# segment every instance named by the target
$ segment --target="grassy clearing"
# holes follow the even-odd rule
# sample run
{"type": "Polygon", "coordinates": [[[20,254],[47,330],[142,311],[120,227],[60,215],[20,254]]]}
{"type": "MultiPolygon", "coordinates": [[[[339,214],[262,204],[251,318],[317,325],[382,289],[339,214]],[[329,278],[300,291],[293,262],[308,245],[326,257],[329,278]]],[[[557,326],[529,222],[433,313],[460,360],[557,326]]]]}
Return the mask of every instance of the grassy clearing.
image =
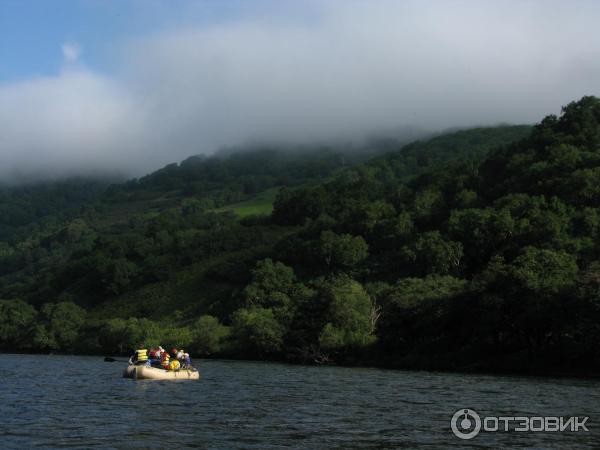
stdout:
{"type": "Polygon", "coordinates": [[[244,217],[252,215],[270,215],[273,209],[273,203],[280,188],[276,187],[259,193],[254,197],[248,200],[224,206],[215,211],[220,212],[233,211],[238,217],[244,217]]]}

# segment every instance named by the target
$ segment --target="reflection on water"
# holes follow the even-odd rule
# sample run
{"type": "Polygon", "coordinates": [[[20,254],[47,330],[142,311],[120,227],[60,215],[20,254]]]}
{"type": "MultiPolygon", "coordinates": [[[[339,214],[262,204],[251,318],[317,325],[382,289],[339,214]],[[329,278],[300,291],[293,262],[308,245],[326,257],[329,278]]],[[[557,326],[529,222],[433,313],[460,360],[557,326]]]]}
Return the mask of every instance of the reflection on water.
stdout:
{"type": "Polygon", "coordinates": [[[107,363],[100,357],[0,355],[0,420],[0,448],[54,447],[173,448],[356,448],[466,447],[598,448],[600,444],[600,381],[409,372],[354,368],[296,366],[255,362],[201,361],[201,381],[167,381],[133,380],[121,378],[123,363],[107,363]],[[569,415],[590,416],[588,433],[483,433],[471,441],[460,441],[450,432],[450,419],[457,408],[473,408],[483,415],[569,415]]]}

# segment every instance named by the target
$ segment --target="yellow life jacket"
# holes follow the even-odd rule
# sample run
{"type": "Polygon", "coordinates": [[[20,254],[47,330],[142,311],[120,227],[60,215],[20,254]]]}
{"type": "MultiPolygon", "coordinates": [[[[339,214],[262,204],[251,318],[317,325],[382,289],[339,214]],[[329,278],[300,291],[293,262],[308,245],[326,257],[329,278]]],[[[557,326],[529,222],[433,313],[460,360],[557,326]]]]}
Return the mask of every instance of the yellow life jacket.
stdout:
{"type": "Polygon", "coordinates": [[[180,368],[180,364],[179,361],[175,360],[174,360],[170,362],[169,366],[169,370],[177,370],[180,368]]]}
{"type": "Polygon", "coordinates": [[[147,349],[140,349],[136,350],[136,360],[139,361],[147,361],[148,359],[148,354],[147,349]]]}

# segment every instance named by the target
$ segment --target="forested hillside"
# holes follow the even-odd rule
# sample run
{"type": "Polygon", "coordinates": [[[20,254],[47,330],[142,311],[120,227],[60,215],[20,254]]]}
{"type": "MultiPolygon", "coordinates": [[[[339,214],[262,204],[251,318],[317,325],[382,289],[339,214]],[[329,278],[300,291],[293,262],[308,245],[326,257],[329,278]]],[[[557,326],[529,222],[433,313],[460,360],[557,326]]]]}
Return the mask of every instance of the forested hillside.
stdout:
{"type": "Polygon", "coordinates": [[[3,349],[121,353],[137,342],[183,345],[198,354],[282,359],[305,362],[352,362],[404,367],[587,371],[597,366],[598,319],[597,292],[599,205],[597,170],[600,165],[600,100],[589,96],[567,106],[560,117],[548,116],[536,127],[496,127],[460,131],[411,144],[364,162],[334,151],[279,152],[272,149],[210,157],[194,157],[123,185],[115,185],[58,228],[47,228],[4,245],[0,263],[0,314],[5,325],[0,334],[3,349]]]}
{"type": "Polygon", "coordinates": [[[59,225],[70,215],[76,215],[79,209],[99,197],[111,182],[115,181],[115,177],[82,178],[74,177],[68,179],[20,185],[0,185],[0,242],[15,242],[44,228],[54,224],[59,225]]]}
{"type": "Polygon", "coordinates": [[[536,126],[529,137],[495,151],[482,162],[454,165],[426,172],[404,184],[392,161],[362,165],[319,187],[283,193],[276,202],[273,219],[276,223],[306,226],[283,245],[276,258],[301,273],[330,272],[329,279],[350,281],[347,274],[362,282],[365,309],[361,316],[356,309],[332,311],[318,339],[321,345],[335,341],[337,350],[359,345],[358,335],[347,332],[363,317],[362,339],[378,339],[375,348],[386,362],[398,366],[439,367],[482,367],[490,369],[531,369],[590,370],[598,365],[599,320],[598,283],[600,180],[600,99],[588,97],[567,106],[560,117],[549,116],[536,126]],[[372,302],[370,317],[366,311],[367,297],[372,302]]]}

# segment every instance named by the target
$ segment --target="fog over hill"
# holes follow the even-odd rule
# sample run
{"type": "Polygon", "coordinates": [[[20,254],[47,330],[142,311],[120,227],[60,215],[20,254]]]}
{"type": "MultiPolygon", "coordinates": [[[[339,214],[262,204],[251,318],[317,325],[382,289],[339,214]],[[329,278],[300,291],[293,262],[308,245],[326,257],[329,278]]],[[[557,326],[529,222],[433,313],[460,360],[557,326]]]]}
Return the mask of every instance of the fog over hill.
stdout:
{"type": "Polygon", "coordinates": [[[598,94],[600,35],[596,30],[600,14],[600,4],[589,1],[563,3],[551,1],[506,2],[444,1],[383,1],[375,2],[347,1],[308,2],[301,7],[291,2],[259,2],[255,8],[241,8],[238,14],[210,23],[172,22],[154,32],[121,37],[108,45],[113,65],[102,71],[86,63],[86,46],[73,42],[63,44],[63,64],[59,73],[0,82],[0,178],[15,180],[15,174],[34,174],[43,177],[95,170],[139,175],[194,154],[209,153],[223,146],[263,140],[297,143],[362,138],[376,130],[406,127],[429,130],[498,123],[532,123],[577,97],[598,94]]]}

